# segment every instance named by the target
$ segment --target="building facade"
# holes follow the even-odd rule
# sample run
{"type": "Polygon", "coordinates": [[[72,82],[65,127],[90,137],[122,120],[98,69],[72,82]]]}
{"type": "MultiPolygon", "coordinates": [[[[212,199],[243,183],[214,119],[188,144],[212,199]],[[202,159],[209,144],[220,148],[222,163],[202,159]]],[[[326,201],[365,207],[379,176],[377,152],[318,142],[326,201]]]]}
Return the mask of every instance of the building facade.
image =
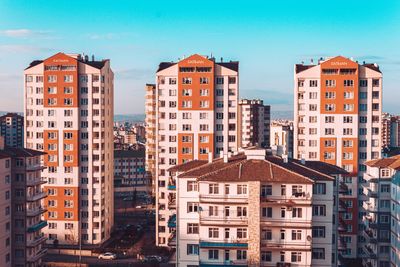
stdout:
{"type": "Polygon", "coordinates": [[[395,116],[388,113],[383,113],[382,118],[382,145],[385,147],[400,147],[400,116],[395,116]]]}
{"type": "Polygon", "coordinates": [[[0,116],[0,136],[4,136],[5,138],[5,143],[7,146],[14,147],[18,147],[22,148],[24,144],[24,139],[23,135],[24,131],[24,117],[15,113],[7,113],[6,115],[0,116]]]}
{"type": "Polygon", "coordinates": [[[264,105],[262,100],[255,100],[243,99],[239,101],[240,124],[239,129],[240,130],[239,137],[239,147],[246,147],[257,146],[265,148],[270,146],[270,115],[271,109],[269,105],[264,105]]]}
{"type": "Polygon", "coordinates": [[[113,73],[111,69],[109,60],[98,61],[76,54],[58,53],[44,60],[33,61],[24,71],[25,102],[25,147],[46,152],[43,164],[48,168],[43,171],[43,175],[48,181],[45,187],[48,195],[47,202],[48,211],[44,218],[49,222],[45,232],[50,244],[55,243],[75,246],[79,244],[97,245],[109,239],[114,220],[113,207],[113,184],[114,180],[113,153],[113,73]]]}
{"type": "Polygon", "coordinates": [[[272,121],[270,131],[270,145],[272,149],[277,151],[279,155],[280,154],[283,154],[288,155],[289,158],[293,158],[293,122],[291,121],[272,121]]]}
{"type": "Polygon", "coordinates": [[[45,199],[47,195],[43,188],[46,181],[41,177],[41,173],[44,168],[42,164],[44,153],[29,149],[9,147],[4,146],[4,141],[0,139],[0,175],[4,182],[1,189],[5,200],[0,203],[4,210],[4,214],[1,218],[2,223],[0,252],[1,262],[1,266],[28,267],[37,267],[42,266],[42,257],[46,254],[47,250],[41,246],[47,239],[41,230],[48,224],[43,218],[44,213],[46,212],[45,199]]]}
{"type": "Polygon", "coordinates": [[[238,122],[238,84],[239,80],[238,71],[239,62],[216,62],[214,58],[209,58],[195,54],[178,62],[164,62],[160,64],[156,74],[156,87],[147,86],[146,101],[146,114],[152,115],[145,120],[148,124],[152,119],[156,130],[148,133],[154,136],[155,148],[148,139],[148,151],[154,148],[155,154],[149,153],[147,157],[154,156],[154,169],[149,168],[152,163],[147,164],[149,171],[155,176],[156,216],[156,245],[166,246],[172,230],[168,226],[167,222],[169,217],[176,212],[176,198],[175,185],[169,182],[166,170],[172,166],[196,159],[206,159],[224,153],[237,150],[238,144],[237,126],[238,122]]]}
{"type": "Polygon", "coordinates": [[[334,181],[347,172],[337,167],[321,162],[310,163],[284,159],[274,156],[266,156],[266,150],[254,149],[216,159],[211,162],[197,160],[170,168],[171,177],[177,180],[178,204],[179,208],[175,222],[178,245],[177,250],[177,258],[178,266],[224,266],[228,265],[243,266],[335,266],[337,261],[335,252],[338,248],[337,229],[332,222],[338,211],[334,202],[335,190],[334,181]]]}
{"type": "MultiPolygon", "coordinates": [[[[362,256],[364,251],[362,248],[365,241],[361,236],[364,225],[358,222],[358,218],[362,218],[366,211],[361,207],[366,197],[358,193],[363,190],[364,178],[366,167],[364,163],[368,160],[380,158],[381,149],[382,75],[377,64],[360,64],[350,59],[339,56],[332,58],[319,60],[317,64],[308,65],[300,64],[295,65],[294,84],[294,158],[303,158],[309,160],[320,160],[343,168],[349,172],[350,176],[345,178],[349,189],[340,198],[351,206],[350,211],[340,215],[339,219],[345,223],[347,230],[343,237],[347,243],[347,249],[340,254],[345,258],[355,259],[362,256]]],[[[343,261],[344,266],[352,263],[343,261]]]]}
{"type": "Polygon", "coordinates": [[[141,150],[114,150],[114,172],[115,186],[114,190],[115,196],[120,195],[127,195],[127,193],[142,192],[139,194],[144,194],[151,193],[151,177],[146,173],[145,168],[145,152],[142,148],[141,150]]]}
{"type": "Polygon", "coordinates": [[[363,262],[364,266],[377,267],[399,266],[399,201],[400,197],[398,189],[398,181],[400,165],[400,156],[395,156],[388,158],[384,158],[367,162],[367,171],[364,175],[367,182],[364,188],[364,194],[369,197],[364,203],[364,207],[367,212],[363,219],[365,227],[364,235],[367,241],[364,246],[365,256],[363,262]]]}

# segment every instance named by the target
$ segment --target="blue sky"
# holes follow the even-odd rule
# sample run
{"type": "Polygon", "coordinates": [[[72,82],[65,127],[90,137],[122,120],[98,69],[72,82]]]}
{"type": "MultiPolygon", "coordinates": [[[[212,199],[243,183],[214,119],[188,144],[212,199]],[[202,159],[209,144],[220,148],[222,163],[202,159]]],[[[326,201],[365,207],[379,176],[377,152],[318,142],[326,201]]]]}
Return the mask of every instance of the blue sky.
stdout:
{"type": "Polygon", "coordinates": [[[380,64],[384,77],[384,111],[399,113],[398,104],[400,97],[400,1],[393,0],[379,1],[341,1],[243,1],[207,1],[123,1],[41,1],[1,0],[0,5],[0,99],[0,110],[23,111],[23,92],[22,71],[33,59],[43,59],[57,52],[94,54],[98,58],[110,58],[115,75],[115,112],[121,114],[144,113],[144,84],[154,82],[155,71],[160,61],[175,61],[184,55],[196,53],[240,61],[240,96],[259,98],[272,105],[272,109],[281,111],[292,110],[293,80],[293,64],[325,56],[341,55],[380,64]]]}

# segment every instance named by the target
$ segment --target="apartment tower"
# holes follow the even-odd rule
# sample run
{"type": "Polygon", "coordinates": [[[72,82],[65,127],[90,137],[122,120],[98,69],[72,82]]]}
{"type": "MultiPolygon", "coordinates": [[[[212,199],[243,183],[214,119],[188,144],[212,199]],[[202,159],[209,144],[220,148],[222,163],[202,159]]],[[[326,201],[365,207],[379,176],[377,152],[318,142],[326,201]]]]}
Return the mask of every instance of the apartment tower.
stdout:
{"type": "Polygon", "coordinates": [[[320,160],[343,168],[351,174],[345,178],[346,187],[342,188],[340,198],[347,203],[347,209],[343,211],[335,222],[344,224],[341,234],[346,242],[346,249],[340,253],[343,258],[340,264],[345,266],[350,264],[344,258],[357,258],[362,252],[361,246],[357,250],[357,243],[366,242],[362,237],[358,238],[357,234],[363,232],[363,224],[359,224],[359,219],[365,215],[362,204],[366,197],[359,193],[365,181],[363,175],[366,170],[365,161],[380,157],[382,141],[380,136],[382,105],[382,76],[378,64],[362,64],[341,56],[320,60],[316,64],[307,65],[303,64],[295,64],[294,83],[294,158],[310,160],[320,160]]]}
{"type": "Polygon", "coordinates": [[[109,238],[113,223],[113,178],[114,174],[113,145],[113,73],[111,69],[109,60],[96,61],[93,56],[91,60],[86,55],[58,53],[46,59],[33,61],[24,71],[25,103],[25,146],[46,152],[43,164],[48,168],[43,171],[43,176],[49,181],[45,187],[48,195],[47,202],[48,213],[44,216],[48,223],[45,232],[49,243],[75,245],[79,243],[95,245],[100,244],[109,238]]]}
{"type": "Polygon", "coordinates": [[[239,128],[240,132],[239,145],[241,147],[245,147],[256,146],[265,148],[270,146],[270,105],[264,105],[262,100],[255,100],[243,99],[239,101],[240,124],[239,128]]]}
{"type": "Polygon", "coordinates": [[[156,166],[155,168],[156,156],[156,92],[156,88],[155,84],[146,84],[145,91],[146,89],[145,100],[145,119],[146,133],[145,131],[146,146],[145,161],[146,171],[150,176],[152,180],[152,191],[154,195],[155,187],[155,174],[156,166]]]}
{"type": "Polygon", "coordinates": [[[18,147],[22,148],[24,144],[24,140],[23,136],[24,130],[24,117],[15,113],[8,113],[0,117],[0,136],[4,136],[5,140],[5,145],[12,147],[18,147]]]}
{"type": "Polygon", "coordinates": [[[161,246],[174,245],[172,238],[175,228],[167,222],[175,215],[176,205],[176,198],[175,183],[169,178],[166,170],[172,166],[197,159],[206,160],[222,153],[226,153],[237,150],[238,144],[237,130],[238,110],[238,62],[216,62],[215,59],[195,54],[178,62],[161,62],[157,71],[155,88],[148,87],[146,98],[156,104],[154,110],[147,109],[147,116],[155,116],[155,170],[149,170],[155,175],[156,215],[156,232],[157,238],[156,243],[161,246]]]}

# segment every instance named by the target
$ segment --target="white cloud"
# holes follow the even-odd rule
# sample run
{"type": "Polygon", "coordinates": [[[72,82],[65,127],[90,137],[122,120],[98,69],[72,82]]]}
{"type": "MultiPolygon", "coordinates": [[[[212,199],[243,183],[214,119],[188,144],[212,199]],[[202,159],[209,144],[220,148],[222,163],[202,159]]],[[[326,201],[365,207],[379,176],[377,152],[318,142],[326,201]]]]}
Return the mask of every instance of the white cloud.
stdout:
{"type": "Polygon", "coordinates": [[[0,45],[0,52],[13,53],[32,53],[45,52],[52,51],[53,49],[35,46],[33,45],[29,45],[11,44],[8,44],[4,45],[0,45]]]}
{"type": "Polygon", "coordinates": [[[25,29],[10,29],[6,30],[0,31],[0,35],[12,38],[27,38],[38,37],[45,38],[49,37],[50,31],[44,31],[25,29]]]}

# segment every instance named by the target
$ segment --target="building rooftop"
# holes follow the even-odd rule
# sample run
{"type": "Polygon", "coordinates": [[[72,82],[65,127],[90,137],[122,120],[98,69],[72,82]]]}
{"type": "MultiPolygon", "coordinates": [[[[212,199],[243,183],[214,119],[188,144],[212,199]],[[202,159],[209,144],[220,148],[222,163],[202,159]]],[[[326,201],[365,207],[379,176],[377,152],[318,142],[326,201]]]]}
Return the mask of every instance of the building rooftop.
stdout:
{"type": "Polygon", "coordinates": [[[400,170],[400,155],[396,155],[389,158],[385,158],[372,160],[365,163],[367,166],[379,168],[392,168],[390,169],[400,170]]]}
{"type": "MultiPolygon", "coordinates": [[[[64,54],[66,55],[75,58],[80,62],[86,64],[95,68],[99,69],[103,68],[106,62],[110,60],[107,59],[99,60],[94,60],[94,55],[90,61],[88,57],[83,57],[79,54],[74,55],[70,54],[64,54]]],[[[33,67],[38,65],[44,62],[44,60],[33,60],[29,65],[25,70],[26,70],[33,67]]]]}
{"type": "Polygon", "coordinates": [[[140,149],[138,150],[114,150],[114,158],[144,158],[145,156],[145,151],[144,149],[140,149]]]}
{"type": "Polygon", "coordinates": [[[31,157],[44,155],[47,153],[40,151],[24,148],[19,148],[6,146],[4,150],[0,150],[0,158],[3,157],[3,158],[16,157],[31,157]]]}
{"type": "MultiPolygon", "coordinates": [[[[308,161],[301,163],[301,161],[288,159],[287,161],[279,157],[273,156],[262,156],[259,158],[246,155],[246,151],[229,157],[227,162],[222,158],[215,159],[210,163],[203,161],[193,161],[170,168],[169,171],[184,171],[177,177],[182,178],[196,178],[201,181],[217,181],[230,182],[249,181],[274,182],[301,183],[313,183],[316,181],[330,181],[334,179],[331,175],[336,174],[348,174],[344,170],[327,163],[316,161],[312,162],[308,161]]],[[[253,151],[262,151],[259,149],[253,149],[253,151]]]]}
{"type": "Polygon", "coordinates": [[[8,113],[4,115],[0,116],[0,120],[1,119],[9,117],[15,117],[21,119],[25,118],[17,113],[9,113],[11,112],[8,113]]]}

